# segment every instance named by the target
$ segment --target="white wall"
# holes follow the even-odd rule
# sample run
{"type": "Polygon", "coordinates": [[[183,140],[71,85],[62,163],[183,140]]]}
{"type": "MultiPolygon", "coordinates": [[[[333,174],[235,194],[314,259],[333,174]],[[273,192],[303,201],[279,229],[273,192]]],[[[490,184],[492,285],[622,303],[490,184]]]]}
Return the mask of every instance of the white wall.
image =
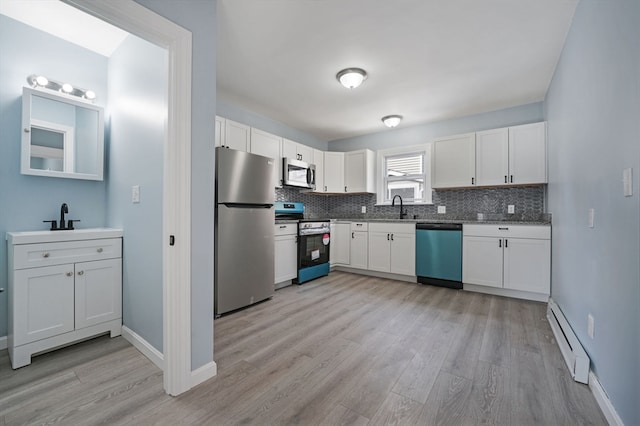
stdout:
{"type": "Polygon", "coordinates": [[[123,248],[123,324],[142,337],[159,351],[163,352],[163,290],[162,231],[163,159],[167,108],[166,103],[168,62],[165,50],[134,36],[129,36],[109,59],[109,130],[107,188],[108,226],[124,229],[123,248]],[[133,185],[140,185],[140,203],[132,204],[131,189],[133,185]]]}
{"type": "Polygon", "coordinates": [[[639,176],[640,170],[640,2],[629,0],[612,1],[582,0],[579,4],[545,103],[545,115],[548,122],[549,168],[549,211],[553,214],[552,257],[552,296],[558,303],[592,360],[592,367],[625,424],[640,425],[640,237],[639,176]],[[629,198],[623,197],[622,172],[623,168],[633,168],[635,195],[629,198]],[[587,316],[590,312],[595,317],[595,335],[593,340],[587,336],[587,316]],[[595,228],[587,227],[588,208],[595,208],[595,228]]]}

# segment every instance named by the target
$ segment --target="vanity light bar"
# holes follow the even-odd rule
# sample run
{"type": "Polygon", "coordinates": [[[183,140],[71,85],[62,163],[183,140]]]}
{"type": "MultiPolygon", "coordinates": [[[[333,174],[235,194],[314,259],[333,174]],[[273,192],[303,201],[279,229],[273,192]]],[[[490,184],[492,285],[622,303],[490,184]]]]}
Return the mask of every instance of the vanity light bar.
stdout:
{"type": "Polygon", "coordinates": [[[96,97],[95,91],[75,87],[68,83],[64,83],[49,79],[43,76],[33,74],[27,77],[27,82],[34,88],[38,87],[78,97],[87,100],[94,101],[96,97]]]}

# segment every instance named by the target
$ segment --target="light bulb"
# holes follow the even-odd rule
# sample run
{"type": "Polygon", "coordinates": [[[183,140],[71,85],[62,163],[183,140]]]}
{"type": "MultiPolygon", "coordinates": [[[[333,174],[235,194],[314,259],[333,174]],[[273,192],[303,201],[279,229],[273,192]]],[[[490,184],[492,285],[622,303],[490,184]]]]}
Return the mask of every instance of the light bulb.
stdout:
{"type": "Polygon", "coordinates": [[[68,83],[64,83],[62,86],[62,90],[66,93],[70,93],[73,92],[73,87],[72,85],[68,83]]]}
{"type": "Polygon", "coordinates": [[[37,76],[35,80],[36,84],[40,86],[45,87],[49,82],[47,78],[43,76],[37,76]]]}
{"type": "Polygon", "coordinates": [[[85,93],[85,97],[90,100],[92,100],[96,98],[96,96],[95,92],[91,91],[92,90],[87,90],[85,93]]]}

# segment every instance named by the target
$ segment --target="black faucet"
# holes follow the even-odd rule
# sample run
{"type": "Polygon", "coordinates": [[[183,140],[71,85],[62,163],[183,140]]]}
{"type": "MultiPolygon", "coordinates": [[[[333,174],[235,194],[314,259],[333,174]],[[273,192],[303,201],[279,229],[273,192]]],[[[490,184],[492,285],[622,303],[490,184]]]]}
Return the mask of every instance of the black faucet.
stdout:
{"type": "Polygon", "coordinates": [[[59,229],[63,230],[66,229],[65,214],[68,214],[68,205],[64,202],[61,206],[60,220],[59,225],[59,229]]]}
{"type": "Polygon", "coordinates": [[[403,201],[401,196],[399,195],[395,195],[392,200],[392,206],[395,206],[395,200],[397,196],[400,200],[400,219],[402,219],[406,217],[407,216],[407,212],[405,211],[403,211],[403,201]]]}

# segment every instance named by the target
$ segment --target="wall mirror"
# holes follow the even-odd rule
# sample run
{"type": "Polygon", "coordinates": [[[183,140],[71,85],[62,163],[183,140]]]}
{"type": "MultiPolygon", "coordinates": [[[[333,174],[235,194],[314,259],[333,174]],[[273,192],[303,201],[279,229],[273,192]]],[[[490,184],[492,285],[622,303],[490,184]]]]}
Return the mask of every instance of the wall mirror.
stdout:
{"type": "Polygon", "coordinates": [[[103,180],[104,152],[104,115],[103,108],[81,100],[43,90],[23,87],[21,174],[91,180],[103,180]]]}

